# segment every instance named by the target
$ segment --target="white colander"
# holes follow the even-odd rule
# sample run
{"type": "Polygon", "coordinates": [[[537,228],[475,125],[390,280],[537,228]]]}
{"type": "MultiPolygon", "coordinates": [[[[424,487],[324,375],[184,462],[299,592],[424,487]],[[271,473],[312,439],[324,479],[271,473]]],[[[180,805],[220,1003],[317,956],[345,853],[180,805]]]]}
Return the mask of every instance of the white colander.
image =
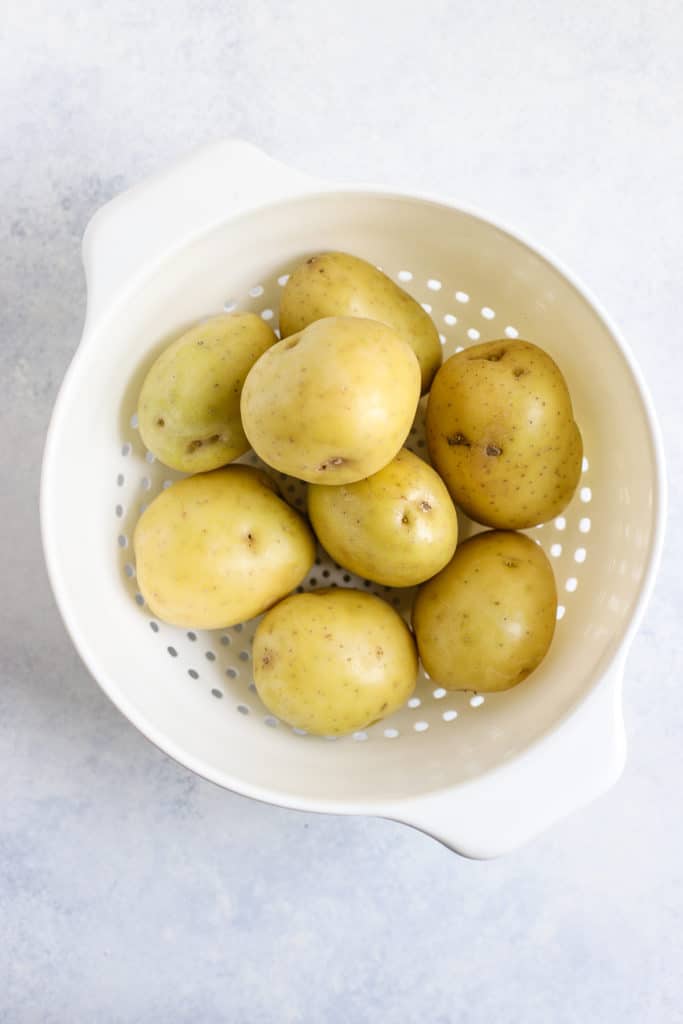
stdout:
{"type": "MultiPolygon", "coordinates": [[[[665,504],[663,461],[656,423],[643,381],[614,325],[568,273],[507,230],[448,202],[376,188],[323,184],[281,165],[247,144],[232,141],[205,148],[171,171],[118,197],[98,212],[86,230],[83,248],[89,298],[83,337],[60,391],[47,439],[42,480],[42,529],[50,577],[65,623],[85,663],[113,702],[147,737],[178,761],[216,783],[251,797],[305,810],[379,815],[414,825],[468,856],[485,857],[509,850],[607,788],[619,775],[625,756],[620,691],[626,654],[652,583],[662,541],[665,504]],[[557,630],[549,656],[527,682],[507,693],[489,696],[447,693],[423,675],[414,696],[398,714],[351,737],[328,741],[298,733],[266,712],[254,691],[249,660],[254,622],[215,632],[186,632],[154,620],[137,590],[131,536],[142,507],[177,475],[160,465],[142,446],[134,414],[141,378],[164,343],[199,318],[234,308],[257,311],[275,326],[280,293],[287,274],[304,257],[327,248],[345,250],[373,261],[424,304],[440,329],[446,355],[470,343],[520,335],[544,346],[560,365],[568,381],[585,444],[584,470],[578,493],[562,517],[531,532],[551,557],[560,596],[557,630]]],[[[380,594],[408,614],[413,592],[389,591],[348,575],[321,553],[304,586],[361,586],[380,594]]],[[[283,495],[301,508],[301,484],[281,477],[283,495]]],[[[409,443],[419,455],[426,455],[419,417],[409,443]]],[[[463,537],[476,528],[464,521],[463,537]]]]}

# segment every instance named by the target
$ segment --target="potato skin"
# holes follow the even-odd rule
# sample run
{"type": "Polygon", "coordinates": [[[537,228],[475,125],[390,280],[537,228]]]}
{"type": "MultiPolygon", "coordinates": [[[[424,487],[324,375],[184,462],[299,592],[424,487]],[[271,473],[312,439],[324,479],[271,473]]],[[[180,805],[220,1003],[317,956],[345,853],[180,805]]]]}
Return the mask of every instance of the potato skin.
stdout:
{"type": "Polygon", "coordinates": [[[332,316],[356,316],[380,321],[389,325],[414,351],[420,365],[423,394],[428,391],[434,376],[442,361],[442,350],[438,332],[431,318],[417,301],[371,263],[344,252],[328,252],[308,258],[293,271],[283,290],[279,321],[282,336],[286,337],[300,331],[316,320],[332,316]]]}
{"type": "Polygon", "coordinates": [[[315,559],[315,540],[303,519],[281,499],[268,475],[251,467],[234,465],[209,473],[187,477],[161,492],[138,520],[134,535],[137,580],[140,590],[154,615],[177,626],[211,629],[228,627],[258,615],[299,585],[315,559]]]}
{"type": "Polygon", "coordinates": [[[316,735],[340,735],[364,728],[373,722],[398,710],[413,692],[417,674],[417,655],[412,634],[401,617],[381,598],[355,590],[338,588],[293,595],[278,604],[266,614],[256,630],[253,645],[253,667],[255,684],[262,701],[274,715],[291,725],[316,735]]]}
{"type": "Polygon", "coordinates": [[[365,480],[335,487],[312,485],[308,486],[308,512],[313,527],[321,543],[336,562],[360,576],[387,586],[400,587],[414,586],[433,576],[449,562],[456,548],[458,532],[457,514],[447,490],[439,476],[430,466],[404,447],[388,465],[365,480]]]}
{"type": "Polygon", "coordinates": [[[239,405],[242,386],[250,367],[277,339],[271,328],[255,313],[236,313],[216,316],[193,327],[165,349],[150,368],[142,387],[138,405],[139,430],[146,447],[164,464],[182,472],[192,473],[212,470],[232,461],[247,451],[249,444],[242,428],[239,405]]]}
{"type": "Polygon", "coordinates": [[[556,621],[557,597],[553,571],[543,549],[525,535],[509,531],[485,531],[461,544],[448,567],[420,588],[413,609],[412,621],[422,661],[431,678],[447,689],[492,692],[509,689],[526,679],[545,657],[553,637],[556,621]]]}
{"type": "Polygon", "coordinates": [[[547,521],[560,514],[573,496],[581,474],[582,438],[574,418],[568,389],[559,368],[544,350],[526,341],[506,339],[470,347],[448,359],[435,378],[427,408],[426,433],[431,459],[456,502],[473,521],[501,529],[524,529],[547,521]]]}
{"type": "Polygon", "coordinates": [[[250,370],[242,392],[241,407],[242,422],[249,442],[264,462],[280,471],[309,482],[327,484],[349,483],[377,472],[394,457],[409,434],[419,400],[420,376],[416,358],[409,346],[384,324],[359,318],[335,317],[316,321],[301,332],[269,348],[250,370]]]}

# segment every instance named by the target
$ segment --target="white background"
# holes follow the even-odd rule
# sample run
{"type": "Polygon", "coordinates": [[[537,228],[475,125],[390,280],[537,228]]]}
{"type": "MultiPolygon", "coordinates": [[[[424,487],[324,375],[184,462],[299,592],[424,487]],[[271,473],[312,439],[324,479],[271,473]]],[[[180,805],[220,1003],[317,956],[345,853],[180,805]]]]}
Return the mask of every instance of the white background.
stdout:
{"type": "Polygon", "coordinates": [[[682,629],[681,456],[681,273],[683,266],[683,8],[676,0],[420,2],[198,2],[191,0],[5,0],[0,89],[1,302],[0,523],[2,598],[0,621],[0,1021],[15,1024],[109,1021],[439,1024],[670,1024],[683,1019],[682,629]],[[313,817],[259,805],[204,784],[155,750],[113,709],[81,665],[55,611],[42,568],[37,513],[39,463],[50,407],[80,333],[85,303],[79,241],[91,213],[112,195],[206,141],[237,134],[312,174],[434,191],[473,203],[537,239],[582,276],[624,328],[650,384],[664,430],[671,486],[671,518],[663,568],[653,601],[628,662],[625,692],[630,761],[615,791],[510,858],[490,863],[467,863],[420,834],[387,822],[313,817]]]}

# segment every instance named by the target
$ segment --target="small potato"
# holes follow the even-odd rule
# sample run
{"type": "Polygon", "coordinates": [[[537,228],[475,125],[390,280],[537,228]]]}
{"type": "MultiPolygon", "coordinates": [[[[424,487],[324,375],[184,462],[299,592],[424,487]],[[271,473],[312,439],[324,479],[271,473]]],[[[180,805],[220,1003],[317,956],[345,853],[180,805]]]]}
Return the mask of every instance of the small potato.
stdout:
{"type": "Polygon", "coordinates": [[[301,332],[269,348],[249,372],[242,392],[241,415],[246,435],[255,451],[266,463],[280,471],[309,482],[328,484],[350,483],[373,474],[393,459],[408,435],[419,402],[420,378],[418,363],[412,350],[387,326],[374,321],[350,317],[335,317],[316,321],[301,332]]]}
{"type": "Polygon", "coordinates": [[[503,339],[470,347],[448,359],[436,376],[429,399],[426,423],[427,442],[432,461],[455,501],[471,519],[486,525],[504,529],[524,529],[559,516],[573,495],[581,474],[582,439],[573,415],[570,396],[561,371],[546,352],[527,341],[503,339]]]}
{"type": "Polygon", "coordinates": [[[442,350],[438,332],[431,318],[417,301],[372,264],[360,258],[341,252],[328,252],[308,259],[294,270],[283,290],[279,319],[281,334],[285,337],[300,331],[316,320],[334,316],[354,316],[380,321],[390,326],[414,351],[420,365],[423,393],[427,392],[442,360],[442,350]]]}
{"type": "Polygon", "coordinates": [[[138,586],[153,614],[174,625],[206,629],[225,628],[258,615],[295,588],[308,572],[315,558],[315,541],[304,520],[278,496],[275,486],[264,472],[237,464],[206,474],[198,474],[179,481],[157,496],[137,522],[134,538],[138,586]]]}
{"type": "Polygon", "coordinates": [[[557,603],[555,580],[549,561],[540,547],[523,534],[501,531],[488,531],[475,536],[461,545],[449,565],[439,574],[420,588],[413,609],[413,625],[422,661],[431,678],[449,690],[501,691],[515,686],[530,675],[546,655],[554,633],[557,603]]]}
{"type": "Polygon", "coordinates": [[[407,449],[402,449],[389,464],[365,480],[335,487],[308,485],[308,510],[312,525],[320,541],[335,561],[356,574],[387,586],[410,587],[430,578],[447,564],[455,551],[458,533],[457,514],[445,485],[430,466],[407,449]]]}
{"type": "Polygon", "coordinates": [[[272,713],[290,725],[316,735],[339,735],[361,729],[399,709],[413,692],[417,674],[417,656],[413,637],[403,620],[392,608],[378,597],[350,589],[326,589],[290,596],[266,614],[256,631],[253,644],[253,668],[255,685],[263,702],[272,713]]]}
{"type": "Polygon", "coordinates": [[[139,429],[145,445],[164,464],[182,472],[194,473],[218,468],[245,453],[250,448],[241,424],[239,405],[242,386],[248,372],[259,356],[277,340],[272,330],[259,316],[249,313],[236,313],[217,316],[195,326],[166,348],[153,364],[143,384],[138,405],[139,429]]]}

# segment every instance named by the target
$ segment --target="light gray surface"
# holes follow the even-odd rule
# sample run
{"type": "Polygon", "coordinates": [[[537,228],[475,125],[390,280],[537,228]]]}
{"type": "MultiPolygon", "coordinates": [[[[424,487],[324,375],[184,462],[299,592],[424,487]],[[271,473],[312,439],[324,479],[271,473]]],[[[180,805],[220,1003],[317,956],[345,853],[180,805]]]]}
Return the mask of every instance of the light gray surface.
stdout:
{"type": "Polygon", "coordinates": [[[682,508],[680,277],[683,264],[682,7],[676,2],[373,3],[251,2],[19,0],[2,5],[9,36],[0,70],[3,334],[0,340],[2,471],[0,478],[2,569],[0,729],[0,1021],[10,1024],[93,1021],[238,1022],[532,1024],[663,1024],[683,1020],[683,828],[680,815],[683,734],[681,632],[683,546],[677,520],[682,508]],[[78,244],[88,217],[108,197],[205,141],[237,133],[314,174],[383,181],[457,196],[521,227],[579,272],[625,328],[652,389],[667,441],[672,513],[662,577],[627,666],[626,715],[630,752],[625,777],[611,794],[510,858],[485,864],[465,862],[419,834],[386,822],[314,817],[261,806],[201,782],[157,752],[111,707],[76,657],[48,591],[40,551],[37,508],[39,462],[51,405],[80,333],[85,300],[78,244]]]}

